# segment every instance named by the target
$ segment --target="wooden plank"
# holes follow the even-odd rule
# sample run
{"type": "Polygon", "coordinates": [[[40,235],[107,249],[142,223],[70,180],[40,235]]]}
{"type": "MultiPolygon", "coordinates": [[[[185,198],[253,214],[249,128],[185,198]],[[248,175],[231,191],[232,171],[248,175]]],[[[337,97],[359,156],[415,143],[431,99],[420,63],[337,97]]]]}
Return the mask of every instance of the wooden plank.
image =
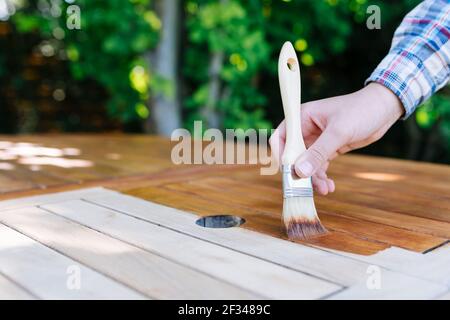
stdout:
{"type": "Polygon", "coordinates": [[[417,198],[421,201],[433,200],[432,205],[437,205],[438,207],[441,201],[450,201],[450,196],[448,192],[443,192],[435,187],[435,185],[431,183],[421,185],[419,189],[417,186],[417,180],[421,177],[416,177],[416,183],[412,184],[404,183],[404,180],[401,175],[397,176],[393,173],[389,175],[388,174],[373,172],[358,172],[348,175],[341,172],[333,173],[333,178],[339,181],[340,190],[343,188],[353,188],[352,192],[355,192],[369,194],[379,194],[385,199],[391,199],[415,202],[417,198]],[[360,186],[357,190],[353,187],[360,186]],[[383,176],[387,174],[387,178],[383,176]],[[394,179],[391,181],[388,179],[394,179]]]}
{"type": "MultiPolygon", "coordinates": [[[[330,232],[329,234],[302,242],[320,246],[331,247],[337,250],[347,251],[360,254],[370,255],[388,247],[393,244],[399,244],[398,235],[395,231],[407,234],[411,236],[408,231],[400,230],[384,230],[382,226],[373,225],[379,229],[373,232],[378,237],[370,237],[370,231],[364,231],[364,227],[359,226],[357,221],[341,218],[336,219],[332,215],[328,220],[334,224],[327,224],[328,215],[322,212],[321,217],[325,225],[330,232]]],[[[281,228],[280,218],[282,209],[282,200],[272,198],[266,194],[266,199],[260,199],[244,193],[236,192],[228,188],[220,190],[202,186],[201,181],[179,184],[171,184],[164,187],[175,192],[185,192],[199,197],[213,199],[214,202],[224,204],[230,203],[229,199],[233,199],[232,204],[239,206],[243,209],[240,215],[247,219],[247,212],[260,213],[265,214],[266,219],[264,224],[254,224],[253,229],[263,232],[265,231],[270,219],[278,226],[278,235],[285,238],[285,233],[281,228]]],[[[433,247],[438,243],[442,243],[446,239],[434,239],[429,236],[425,236],[417,235],[418,239],[432,240],[424,243],[420,248],[428,249],[431,241],[433,247]]],[[[414,245],[421,242],[408,242],[402,241],[403,245],[410,244],[414,245]]],[[[242,227],[251,228],[250,223],[242,227]]],[[[217,189],[221,186],[218,182],[217,189]]],[[[370,230],[370,225],[365,226],[370,230]]]]}
{"type": "Polygon", "coordinates": [[[408,300],[434,299],[448,290],[446,286],[409,277],[403,274],[395,273],[384,273],[382,270],[379,275],[379,288],[369,280],[358,284],[329,297],[330,300],[372,300],[376,299],[389,300],[395,300],[399,299],[408,300]],[[389,286],[389,290],[385,290],[384,286],[389,286]],[[380,291],[384,293],[380,296],[380,291]]]}
{"type": "Polygon", "coordinates": [[[25,290],[16,283],[12,281],[11,280],[0,273],[0,300],[32,300],[36,299],[34,296],[25,290]]]}
{"type": "Polygon", "coordinates": [[[25,180],[15,180],[1,171],[0,172],[0,193],[7,192],[11,192],[16,191],[33,188],[34,184],[30,182],[25,180]]]}
{"type": "MultiPolygon", "coordinates": [[[[137,190],[129,190],[130,194],[166,205],[175,207],[179,209],[188,210],[196,213],[208,215],[215,214],[234,214],[245,218],[246,222],[242,227],[247,229],[256,231],[282,239],[287,239],[286,234],[280,222],[280,218],[279,214],[267,210],[265,211],[247,207],[237,206],[228,201],[215,202],[217,199],[204,198],[197,196],[193,197],[189,192],[176,192],[162,188],[144,188],[137,190]]],[[[349,250],[350,247],[352,252],[362,254],[372,254],[389,246],[388,245],[376,242],[369,241],[353,236],[352,234],[339,232],[332,232],[323,237],[306,241],[296,241],[296,242],[305,244],[323,246],[328,246],[337,250],[349,250]]]]}
{"type": "Polygon", "coordinates": [[[144,135],[121,135],[107,134],[81,135],[42,134],[38,135],[0,136],[2,146],[0,150],[0,159],[3,153],[6,158],[5,162],[16,168],[8,172],[0,172],[4,177],[0,176],[0,180],[8,180],[10,183],[0,184],[0,192],[13,192],[26,189],[37,190],[67,183],[76,184],[101,179],[108,179],[136,174],[160,172],[165,168],[174,167],[170,159],[171,143],[169,139],[144,135]],[[61,162],[68,160],[84,160],[87,167],[78,167],[69,163],[67,167],[60,167],[61,162]],[[39,169],[30,169],[35,160],[44,160],[39,156],[48,156],[47,164],[39,165],[39,169]],[[41,152],[45,149],[52,148],[50,155],[41,152]],[[75,154],[66,153],[67,149],[75,150],[75,154]],[[30,150],[19,150],[24,147],[30,150]],[[7,157],[14,154],[9,160],[7,157]],[[148,161],[149,157],[153,161],[148,161]],[[99,143],[102,147],[98,148],[99,143]]]}
{"type": "Polygon", "coordinates": [[[450,239],[450,224],[446,222],[440,221],[389,211],[373,208],[363,205],[348,203],[326,196],[328,197],[319,197],[317,203],[318,210],[353,218],[364,220],[411,231],[430,235],[441,238],[450,239]]]}
{"type": "Polygon", "coordinates": [[[423,181],[427,187],[437,187],[442,191],[449,191],[450,173],[449,167],[445,165],[396,159],[389,158],[358,155],[353,154],[335,159],[330,167],[331,173],[338,172],[347,173],[347,175],[351,175],[355,173],[377,173],[392,174],[400,176],[401,180],[397,180],[399,184],[417,184],[417,181],[423,181]]]}
{"type": "MultiPolygon", "coordinates": [[[[131,197],[119,194],[110,196],[88,197],[86,200],[159,225],[211,242],[224,247],[282,265],[288,268],[300,271],[347,286],[354,286],[367,281],[367,271],[370,264],[337,254],[304,246],[240,228],[216,229],[212,230],[200,227],[195,224],[197,216],[176,209],[137,199],[133,200],[132,209],[128,204],[131,197]]],[[[422,286],[431,292],[430,283],[420,279],[403,275],[381,267],[382,273],[394,280],[385,283],[383,290],[378,290],[376,296],[381,298],[387,293],[398,288],[395,278],[400,277],[402,288],[408,292],[422,286]]],[[[441,286],[436,287],[433,283],[431,287],[440,290],[441,286]]]]}
{"type": "Polygon", "coordinates": [[[343,185],[339,191],[338,188],[332,198],[339,199],[339,201],[367,206],[385,211],[396,212],[405,214],[450,223],[450,210],[448,205],[449,201],[443,202],[430,198],[427,199],[413,198],[406,196],[399,197],[391,199],[388,201],[383,197],[383,193],[373,194],[368,194],[352,192],[354,187],[347,188],[343,185]],[[404,198],[409,198],[407,202],[404,198]]]}
{"type": "MultiPolygon", "coordinates": [[[[60,203],[42,206],[42,208],[98,231],[141,248],[145,249],[192,268],[245,289],[263,297],[273,299],[316,299],[327,295],[342,288],[336,285],[284,267],[201,240],[182,233],[122,214],[112,210],[79,200],[73,200],[60,203]]],[[[136,199],[130,198],[122,200],[132,211],[136,199]]]]}
{"type": "MultiPolygon", "coordinates": [[[[247,222],[242,227],[247,229],[256,231],[282,239],[287,239],[286,234],[280,221],[280,214],[266,210],[260,210],[250,207],[236,205],[230,201],[223,201],[217,202],[217,199],[212,200],[208,197],[203,198],[203,196],[186,192],[169,190],[162,188],[145,188],[137,190],[129,190],[130,194],[166,205],[173,206],[177,208],[191,211],[202,214],[233,214],[244,217],[247,222]],[[178,202],[173,200],[178,198],[178,202]]],[[[325,236],[315,239],[311,239],[307,241],[295,241],[299,243],[320,246],[328,246],[337,250],[350,250],[355,253],[370,255],[388,247],[389,245],[378,242],[368,241],[352,235],[348,233],[336,232],[331,232],[325,236]]]]}
{"type": "Polygon", "coordinates": [[[370,170],[367,171],[377,171],[377,167],[381,168],[386,172],[390,173],[395,172],[413,177],[417,175],[431,176],[447,178],[450,178],[450,170],[447,165],[435,163],[421,162],[412,160],[389,158],[385,157],[356,154],[352,153],[343,157],[336,158],[332,163],[347,165],[353,170],[358,170],[362,168],[370,170]]]}
{"type": "MultiPolygon", "coordinates": [[[[357,219],[351,219],[338,215],[333,214],[328,211],[324,212],[319,210],[321,220],[327,228],[332,230],[350,233],[357,236],[386,243],[393,246],[397,246],[421,252],[445,242],[447,239],[405,230],[401,228],[394,228],[389,226],[357,219]]],[[[212,189],[216,191],[224,190],[223,193],[230,194],[233,199],[244,193],[246,198],[252,198],[262,202],[270,202],[274,204],[279,204],[281,196],[280,190],[274,190],[264,187],[256,186],[231,180],[226,178],[205,178],[188,183],[201,191],[205,188],[212,189]],[[251,188],[255,192],[247,192],[251,188]]],[[[268,204],[260,206],[270,211],[273,205],[268,204]]],[[[212,197],[217,195],[213,192],[212,197]]],[[[317,200],[322,200],[318,196],[317,200]]]]}
{"type": "Polygon", "coordinates": [[[438,297],[438,300],[450,300],[450,291],[449,291],[444,294],[438,297]]]}
{"type": "Polygon", "coordinates": [[[415,277],[450,287],[450,248],[444,248],[435,252],[431,252],[426,254],[422,254],[398,248],[393,247],[371,256],[364,256],[345,253],[343,254],[353,259],[365,262],[372,265],[377,265],[397,272],[415,277]]]}
{"type": "Polygon", "coordinates": [[[79,190],[69,191],[54,193],[46,195],[38,195],[30,197],[13,199],[10,200],[0,201],[0,210],[7,210],[16,209],[24,207],[36,206],[49,203],[62,201],[66,200],[73,199],[75,195],[79,196],[88,195],[103,194],[106,192],[115,192],[110,190],[106,191],[101,187],[95,187],[93,188],[87,188],[79,190]]]}
{"type": "Polygon", "coordinates": [[[16,210],[8,210],[0,213],[0,221],[6,225],[65,255],[74,260],[108,276],[113,279],[122,283],[151,298],[166,299],[243,299],[257,298],[256,296],[244,290],[223,282],[161,257],[105,235],[38,208],[27,208],[16,210]]]}
{"type": "MultiPolygon", "coordinates": [[[[357,253],[372,254],[390,245],[421,251],[434,245],[435,238],[450,239],[449,210],[447,204],[450,200],[450,166],[357,155],[345,155],[334,160],[329,169],[330,176],[336,179],[337,190],[335,194],[316,198],[316,206],[333,233],[317,244],[330,249],[345,249],[357,253]],[[407,230],[414,233],[403,233],[395,238],[391,237],[397,229],[407,230]],[[370,222],[367,229],[354,219],[370,222]],[[417,237],[417,232],[434,237],[417,237]],[[384,228],[378,225],[386,225],[394,228],[384,228]],[[417,190],[417,180],[422,185],[417,190]]],[[[209,177],[222,177],[253,186],[245,194],[252,198],[267,187],[280,192],[281,180],[279,175],[261,177],[258,165],[175,166],[170,160],[171,142],[167,139],[153,136],[105,134],[97,135],[82,134],[72,135],[49,135],[1,136],[0,140],[12,143],[26,142],[59,149],[76,148],[80,155],[63,155],[70,159],[84,159],[92,162],[93,166],[88,168],[60,168],[53,166],[41,166],[41,171],[35,172],[14,160],[1,160],[16,166],[16,171],[0,171],[0,189],[10,193],[0,194],[0,199],[4,199],[69,189],[79,186],[95,186],[102,185],[133,194],[139,187],[142,198],[153,199],[152,190],[144,190],[148,187],[157,188],[164,184],[182,183],[209,177]],[[57,181],[67,181],[68,185],[60,185],[57,181]]],[[[245,227],[275,236],[284,234],[274,213],[279,214],[280,208],[269,202],[261,202],[261,207],[256,209],[232,204],[231,198],[223,199],[223,203],[216,203],[203,194],[203,199],[184,200],[193,194],[178,190],[180,200],[167,200],[155,193],[161,203],[182,208],[186,206],[197,206],[196,212],[202,210],[197,202],[209,204],[208,208],[220,208],[232,211],[245,211],[249,220],[245,227]]],[[[7,143],[0,148],[7,148],[7,143]]]]}
{"type": "MultiPolygon", "coordinates": [[[[326,196],[316,196],[315,201],[319,212],[331,213],[359,219],[408,230],[416,232],[423,233],[446,239],[450,239],[450,224],[446,222],[429,219],[391,211],[373,208],[364,204],[358,204],[346,202],[338,196],[333,194],[326,196]]],[[[250,196],[260,194],[264,195],[268,194],[274,197],[281,197],[280,181],[275,177],[269,176],[262,176],[243,171],[229,175],[232,180],[245,186],[249,185],[249,188],[258,190],[258,192],[246,192],[250,196]]],[[[365,188],[365,184],[355,184],[354,191],[365,188]]]]}
{"type": "MultiPolygon", "coordinates": [[[[70,183],[76,183],[77,181],[68,179],[63,176],[56,176],[52,174],[46,170],[42,167],[37,168],[39,169],[31,170],[28,166],[20,164],[19,163],[10,161],[10,163],[14,166],[13,170],[4,171],[3,175],[7,176],[14,181],[25,181],[31,184],[32,188],[43,189],[52,186],[69,184],[70,183]]],[[[13,190],[8,190],[9,186],[6,184],[5,188],[7,192],[11,192],[13,190]]]]}
{"type": "Polygon", "coordinates": [[[343,232],[347,232],[360,237],[365,237],[371,240],[386,243],[392,246],[395,246],[419,252],[423,252],[443,243],[448,239],[429,235],[381,224],[349,218],[333,214],[322,212],[321,219],[325,226],[329,227],[330,229],[343,232]]]}
{"type": "MultiPolygon", "coordinates": [[[[25,236],[20,233],[0,224],[0,262],[0,273],[13,280],[36,297],[44,299],[143,299],[142,295],[84,266],[78,262],[64,256],[25,236]],[[75,275],[75,271],[80,277],[80,286],[69,287],[70,275],[75,275]]],[[[0,293],[4,290],[3,283],[0,283],[0,293]]]]}
{"type": "MultiPolygon", "coordinates": [[[[418,211],[421,216],[427,217],[428,209],[423,207],[424,203],[433,206],[437,206],[440,214],[445,207],[446,202],[450,199],[450,194],[449,183],[439,177],[439,173],[445,176],[450,170],[446,166],[421,163],[414,163],[415,170],[404,174],[400,171],[390,169],[388,170],[381,170],[376,162],[378,159],[383,160],[396,162],[396,160],[379,158],[362,157],[351,155],[346,155],[333,161],[330,167],[329,172],[330,177],[335,178],[337,190],[335,194],[328,195],[326,198],[336,199],[340,202],[348,202],[338,196],[339,192],[343,188],[347,186],[351,191],[346,190],[346,194],[350,194],[359,193],[371,195],[375,194],[385,202],[405,202],[410,203],[413,207],[416,202],[422,203],[422,211],[418,211]],[[395,181],[376,181],[365,178],[358,178],[358,174],[372,173],[381,175],[385,174],[389,174],[400,177],[401,180],[395,181]],[[434,174],[438,177],[428,176],[428,171],[421,172],[422,168],[430,166],[438,168],[434,174]],[[356,164],[350,161],[357,157],[361,163],[356,164]],[[417,181],[420,181],[421,185],[420,191],[417,189],[417,181]],[[445,188],[437,186],[440,182],[445,188]],[[355,166],[361,167],[355,171],[355,166]],[[367,163],[362,162],[363,158],[367,163]]],[[[281,184],[281,180],[279,175],[269,176],[261,176],[258,171],[248,168],[247,170],[235,171],[227,176],[231,179],[249,183],[253,185],[274,187],[279,189],[281,184]]],[[[215,172],[213,176],[218,176],[215,172]]]]}

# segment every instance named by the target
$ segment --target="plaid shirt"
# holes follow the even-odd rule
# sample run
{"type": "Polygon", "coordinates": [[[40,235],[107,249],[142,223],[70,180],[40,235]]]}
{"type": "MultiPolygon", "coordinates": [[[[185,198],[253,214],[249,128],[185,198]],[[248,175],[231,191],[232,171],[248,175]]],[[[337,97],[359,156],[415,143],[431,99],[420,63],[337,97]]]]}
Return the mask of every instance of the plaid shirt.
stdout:
{"type": "Polygon", "coordinates": [[[416,107],[438,90],[447,84],[450,78],[450,0],[426,0],[413,9],[404,19],[395,32],[390,51],[366,81],[366,84],[370,82],[377,82],[388,88],[396,94],[402,102],[405,109],[405,119],[414,111],[416,107]]]}

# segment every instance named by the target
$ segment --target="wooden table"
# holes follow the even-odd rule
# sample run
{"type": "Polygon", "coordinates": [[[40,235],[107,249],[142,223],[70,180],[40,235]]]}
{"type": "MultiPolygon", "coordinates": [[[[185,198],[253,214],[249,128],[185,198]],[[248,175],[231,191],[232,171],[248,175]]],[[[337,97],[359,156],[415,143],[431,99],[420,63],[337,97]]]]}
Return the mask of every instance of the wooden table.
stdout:
{"type": "Polygon", "coordinates": [[[261,177],[258,165],[173,165],[170,159],[171,143],[167,139],[138,135],[66,135],[0,136],[0,234],[2,242],[0,249],[0,297],[50,298],[235,298],[435,298],[448,295],[450,279],[450,170],[448,166],[347,154],[335,160],[330,167],[330,175],[336,180],[337,190],[333,195],[315,198],[320,217],[330,234],[305,242],[287,242],[280,220],[282,201],[279,175],[261,177]],[[229,214],[245,218],[246,222],[238,228],[220,229],[203,228],[195,224],[198,215],[229,214]],[[381,290],[368,288],[367,283],[373,272],[381,272],[381,290]],[[77,272],[82,273],[82,290],[68,290],[68,282],[76,287],[77,272]],[[38,271],[39,279],[31,278],[38,271]]]}

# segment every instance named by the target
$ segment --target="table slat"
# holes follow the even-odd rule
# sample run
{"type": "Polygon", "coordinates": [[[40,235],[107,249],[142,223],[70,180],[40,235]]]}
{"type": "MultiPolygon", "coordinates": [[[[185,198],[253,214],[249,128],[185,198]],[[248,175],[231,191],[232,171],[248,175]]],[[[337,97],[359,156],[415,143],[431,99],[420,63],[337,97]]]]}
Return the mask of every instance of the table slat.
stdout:
{"type": "MultiPolygon", "coordinates": [[[[65,202],[42,206],[47,210],[98,231],[155,253],[204,273],[246,289],[265,298],[278,299],[317,299],[339,290],[339,286],[281,266],[204,241],[177,231],[153,224],[122,213],[79,200],[65,202]]],[[[132,212],[138,199],[121,197],[121,200],[132,212]]],[[[150,219],[158,208],[154,207],[147,212],[150,219]]],[[[202,228],[192,222],[192,228],[202,228]]],[[[214,229],[208,231],[214,234],[214,229]]]]}
{"type": "Polygon", "coordinates": [[[20,208],[22,209],[4,211],[0,213],[0,221],[5,224],[76,261],[106,275],[111,278],[151,298],[164,299],[245,299],[255,298],[256,296],[246,291],[156,255],[107,236],[100,233],[38,208],[20,208]],[[198,283],[203,283],[200,288],[198,283]]]}
{"type": "MultiPolygon", "coordinates": [[[[0,224],[0,272],[21,285],[38,298],[47,299],[143,299],[142,295],[114,281],[51,249],[12,229],[0,224]],[[77,280],[70,277],[80,275],[79,288],[77,280]]],[[[3,284],[0,284],[0,291],[4,289],[3,284]]],[[[15,214],[21,215],[20,211],[15,214]]]]}

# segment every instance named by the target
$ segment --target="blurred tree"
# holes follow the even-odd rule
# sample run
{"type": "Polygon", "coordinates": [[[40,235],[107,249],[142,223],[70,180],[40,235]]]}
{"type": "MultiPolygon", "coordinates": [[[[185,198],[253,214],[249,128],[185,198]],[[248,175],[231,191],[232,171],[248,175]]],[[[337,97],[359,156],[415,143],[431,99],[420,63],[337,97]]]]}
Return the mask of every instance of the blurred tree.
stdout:
{"type": "Polygon", "coordinates": [[[161,33],[161,37],[154,54],[150,54],[150,63],[153,64],[156,72],[161,78],[161,82],[168,82],[167,89],[155,95],[150,103],[152,106],[151,116],[146,123],[146,132],[155,132],[162,135],[169,136],[173,131],[181,126],[181,109],[179,93],[179,78],[178,69],[179,65],[180,19],[181,0],[156,0],[156,13],[161,19],[162,24],[161,33]]]}
{"type": "Polygon", "coordinates": [[[186,46],[184,74],[189,86],[185,104],[188,110],[185,124],[190,128],[193,119],[204,119],[208,127],[217,127],[268,128],[271,124],[264,119],[263,107],[265,100],[263,95],[259,90],[259,72],[268,61],[269,55],[269,46],[266,41],[264,32],[262,14],[262,4],[258,1],[214,0],[204,1],[186,1],[188,39],[192,45],[186,46]]]}

